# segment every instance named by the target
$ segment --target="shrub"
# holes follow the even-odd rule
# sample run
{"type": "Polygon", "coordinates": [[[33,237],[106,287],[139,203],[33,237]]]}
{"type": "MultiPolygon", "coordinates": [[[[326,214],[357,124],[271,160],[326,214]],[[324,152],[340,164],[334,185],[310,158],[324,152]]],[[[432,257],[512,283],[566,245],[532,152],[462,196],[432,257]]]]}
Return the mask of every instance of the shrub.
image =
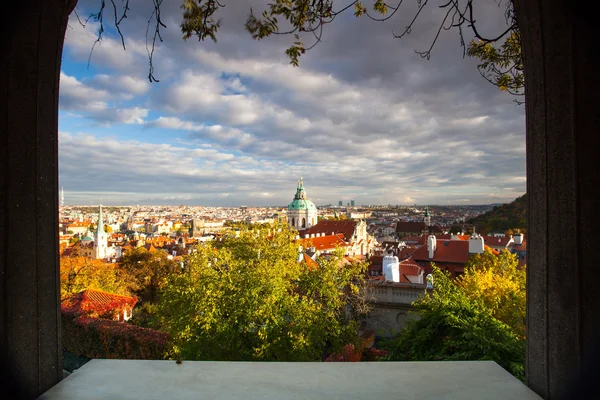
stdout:
{"type": "Polygon", "coordinates": [[[63,349],[75,355],[91,358],[120,359],[164,359],[166,355],[168,334],[154,330],[140,327],[122,322],[79,315],[62,312],[62,321],[63,349]]]}

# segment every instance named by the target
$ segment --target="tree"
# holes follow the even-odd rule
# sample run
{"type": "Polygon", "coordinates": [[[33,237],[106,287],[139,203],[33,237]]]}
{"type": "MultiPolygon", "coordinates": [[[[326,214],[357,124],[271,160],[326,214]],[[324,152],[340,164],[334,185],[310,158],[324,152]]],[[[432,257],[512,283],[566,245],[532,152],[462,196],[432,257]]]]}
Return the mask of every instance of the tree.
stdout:
{"type": "Polygon", "coordinates": [[[516,257],[506,251],[498,257],[488,251],[471,259],[462,276],[452,281],[449,276],[434,266],[433,273],[434,290],[413,303],[420,315],[420,319],[411,319],[400,333],[388,343],[390,359],[411,361],[444,360],[493,360],[520,379],[524,380],[525,346],[525,270],[518,270],[516,257]]]}
{"type": "MultiPolygon", "coordinates": [[[[273,35],[292,35],[295,41],[285,52],[293,66],[299,66],[299,58],[318,44],[321,40],[324,26],[333,22],[337,16],[349,11],[354,11],[354,16],[368,18],[376,22],[384,22],[392,18],[401,8],[403,0],[391,4],[383,0],[373,0],[369,6],[362,0],[349,0],[340,8],[334,8],[334,0],[273,0],[261,13],[255,14],[251,7],[245,26],[254,40],[261,40],[273,35]],[[280,27],[285,20],[287,30],[280,31],[280,27]],[[304,45],[307,39],[312,42],[308,45],[304,45]]],[[[414,51],[422,57],[429,59],[434,46],[442,30],[458,28],[463,55],[478,58],[483,62],[477,66],[480,74],[487,80],[501,89],[515,95],[523,95],[524,81],[520,36],[514,10],[513,0],[504,0],[504,9],[507,28],[502,32],[492,37],[485,37],[477,29],[473,0],[451,0],[439,7],[447,10],[428,49],[424,51],[414,51]],[[476,39],[466,45],[463,30],[469,27],[476,39]],[[503,40],[502,44],[497,48],[493,45],[503,40]]],[[[180,26],[184,40],[196,36],[200,42],[208,39],[217,42],[217,32],[221,24],[219,13],[227,5],[218,0],[182,0],[183,20],[180,26]]],[[[151,44],[149,52],[149,70],[148,79],[152,82],[159,82],[154,75],[153,60],[156,41],[162,41],[160,30],[166,26],[160,18],[161,1],[155,1],[152,16],[148,22],[147,39],[151,44]]],[[[115,29],[120,36],[123,48],[125,48],[125,40],[120,28],[121,22],[126,19],[129,8],[128,0],[120,11],[114,0],[110,0],[112,4],[115,29]]],[[[97,39],[94,45],[102,39],[104,32],[104,11],[107,0],[100,0],[99,10],[87,17],[100,22],[97,39]]],[[[418,8],[408,26],[399,34],[393,33],[394,37],[399,39],[411,33],[413,25],[421,13],[427,7],[429,0],[418,1],[418,8]]]]}
{"type": "Polygon", "coordinates": [[[225,240],[217,248],[199,245],[187,261],[185,273],[169,276],[161,292],[158,308],[161,329],[169,333],[174,354],[181,358],[195,360],[262,360],[285,361],[316,361],[347,344],[359,342],[357,332],[361,303],[360,284],[363,280],[365,266],[361,264],[343,265],[341,252],[328,259],[319,259],[317,268],[298,261],[298,248],[293,239],[294,233],[283,226],[273,232],[243,230],[238,237],[225,240]]]}
{"type": "Polygon", "coordinates": [[[160,250],[147,251],[143,246],[126,251],[119,262],[118,267],[121,274],[128,282],[130,291],[140,294],[145,294],[147,298],[151,303],[157,301],[157,293],[163,283],[164,278],[173,273],[181,271],[181,269],[176,262],[170,259],[166,251],[160,250]]]}
{"type": "MultiPolygon", "coordinates": [[[[293,35],[295,41],[285,52],[293,66],[298,66],[300,57],[319,43],[322,37],[324,25],[332,23],[337,16],[351,9],[356,17],[365,17],[377,22],[383,22],[392,18],[401,8],[402,0],[397,1],[391,4],[383,0],[373,0],[368,8],[363,0],[348,1],[340,8],[334,8],[334,0],[276,0],[269,3],[266,9],[257,16],[251,8],[245,27],[255,40],[261,40],[272,35],[293,35]],[[281,32],[279,18],[286,22],[289,27],[281,32]],[[312,43],[307,46],[305,42],[308,38],[312,43]]],[[[514,10],[513,0],[504,1],[505,16],[507,29],[493,37],[484,37],[477,29],[473,0],[452,0],[439,6],[447,11],[428,50],[415,52],[424,58],[429,59],[433,48],[442,30],[458,28],[463,54],[478,58],[483,62],[477,66],[480,74],[487,80],[501,89],[515,95],[523,95],[524,81],[520,36],[514,10]],[[471,28],[476,39],[465,45],[463,27],[471,28]],[[492,45],[504,39],[499,48],[492,45]]],[[[200,40],[210,39],[216,42],[216,36],[221,20],[214,17],[225,5],[216,0],[184,0],[182,7],[184,11],[181,29],[185,40],[195,35],[200,40]]],[[[399,34],[393,33],[394,37],[399,39],[410,34],[414,23],[430,1],[418,1],[418,9],[409,25],[399,34]]]]}
{"type": "Polygon", "coordinates": [[[128,284],[119,273],[115,264],[102,262],[101,260],[91,259],[87,257],[75,255],[71,257],[60,257],[60,277],[61,299],[73,294],[89,288],[96,289],[116,294],[129,295],[128,284]]]}

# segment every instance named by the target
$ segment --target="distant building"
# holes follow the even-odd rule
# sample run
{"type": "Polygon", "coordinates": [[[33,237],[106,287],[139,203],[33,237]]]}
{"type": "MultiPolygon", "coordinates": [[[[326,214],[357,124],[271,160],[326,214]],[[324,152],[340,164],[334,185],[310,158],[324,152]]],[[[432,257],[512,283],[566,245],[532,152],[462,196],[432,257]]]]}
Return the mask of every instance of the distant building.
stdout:
{"type": "Polygon", "coordinates": [[[108,236],[104,228],[102,209],[102,205],[100,205],[99,210],[99,215],[98,219],[97,228],[94,237],[94,258],[99,259],[106,259],[108,256],[107,252],[108,246],[108,236]]]}
{"type": "Polygon", "coordinates": [[[412,253],[411,258],[419,265],[425,267],[425,274],[431,273],[432,269],[431,264],[434,264],[443,271],[448,271],[452,277],[456,277],[464,272],[464,268],[470,257],[475,254],[483,253],[486,249],[490,249],[495,255],[499,253],[485,244],[484,238],[476,233],[470,236],[468,240],[460,240],[459,238],[447,240],[437,238],[433,235],[428,235],[426,245],[417,249],[412,253]]]}
{"type": "Polygon", "coordinates": [[[303,184],[302,177],[298,182],[296,193],[292,202],[288,206],[288,223],[290,226],[300,230],[306,229],[311,227],[317,223],[317,209],[314,203],[307,197],[303,184]]]}
{"type": "Polygon", "coordinates": [[[85,315],[95,317],[106,318],[122,322],[127,321],[132,318],[132,311],[138,300],[136,297],[118,295],[93,289],[87,289],[70,296],[61,302],[61,308],[63,312],[79,315],[85,315]]]}
{"type": "Polygon", "coordinates": [[[396,233],[399,238],[406,236],[416,236],[434,234],[442,234],[443,232],[439,226],[431,224],[431,218],[428,207],[426,207],[424,216],[422,222],[414,221],[401,221],[397,222],[396,227],[396,233]]]}
{"type": "Polygon", "coordinates": [[[203,228],[204,228],[203,224],[201,220],[193,217],[192,221],[192,225],[190,231],[190,235],[193,237],[201,237],[203,234],[203,228]]]}
{"type": "Polygon", "coordinates": [[[338,204],[339,207],[342,207],[343,206],[343,202],[341,199],[338,204]]]}
{"type": "Polygon", "coordinates": [[[311,238],[321,236],[330,236],[342,234],[345,242],[347,243],[347,251],[349,255],[365,255],[370,253],[372,248],[378,245],[376,239],[367,233],[367,224],[362,220],[347,220],[343,221],[335,220],[321,220],[314,226],[303,232],[303,238],[311,238]]]}
{"type": "Polygon", "coordinates": [[[351,200],[351,207],[354,207],[355,205],[355,200],[351,200]]]}

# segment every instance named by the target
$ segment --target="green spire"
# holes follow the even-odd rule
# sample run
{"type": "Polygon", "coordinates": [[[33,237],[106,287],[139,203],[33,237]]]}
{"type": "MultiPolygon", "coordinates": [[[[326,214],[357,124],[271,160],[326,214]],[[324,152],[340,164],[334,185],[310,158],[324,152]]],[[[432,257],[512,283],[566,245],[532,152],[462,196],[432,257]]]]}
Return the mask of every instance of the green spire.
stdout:
{"type": "Polygon", "coordinates": [[[428,206],[426,206],[425,209],[425,217],[429,217],[429,213],[428,206]]]}
{"type": "Polygon", "coordinates": [[[307,199],[305,191],[303,185],[303,181],[302,176],[298,182],[296,194],[294,198],[296,200],[303,200],[307,199]]]}

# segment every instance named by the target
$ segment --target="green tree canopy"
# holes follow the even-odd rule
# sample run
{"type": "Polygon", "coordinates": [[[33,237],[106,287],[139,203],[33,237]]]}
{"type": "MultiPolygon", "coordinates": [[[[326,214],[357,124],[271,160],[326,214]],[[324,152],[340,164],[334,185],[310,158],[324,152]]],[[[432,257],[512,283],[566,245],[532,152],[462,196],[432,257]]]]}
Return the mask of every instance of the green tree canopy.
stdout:
{"type": "Polygon", "coordinates": [[[409,320],[405,328],[388,343],[391,360],[419,361],[440,360],[493,360],[520,379],[524,380],[525,340],[525,271],[517,268],[517,259],[511,254],[505,251],[500,257],[488,252],[473,258],[465,269],[464,275],[453,281],[444,273],[434,266],[433,271],[434,290],[413,303],[421,317],[409,320]]]}
{"type": "Polygon", "coordinates": [[[293,240],[293,233],[284,226],[274,232],[242,231],[238,237],[226,240],[217,248],[199,245],[187,261],[185,273],[169,276],[162,290],[158,307],[161,329],[169,333],[174,354],[181,358],[193,360],[244,360],[311,361],[319,360],[348,343],[357,343],[358,320],[364,305],[359,285],[363,282],[365,264],[342,264],[342,254],[338,253],[328,260],[320,259],[317,267],[298,261],[298,247],[293,240]]]}
{"type": "Polygon", "coordinates": [[[147,251],[145,247],[140,247],[125,251],[119,262],[119,269],[121,276],[128,282],[130,291],[141,294],[145,293],[150,301],[156,301],[158,291],[165,277],[181,270],[175,261],[171,260],[166,251],[160,250],[147,251]]]}

